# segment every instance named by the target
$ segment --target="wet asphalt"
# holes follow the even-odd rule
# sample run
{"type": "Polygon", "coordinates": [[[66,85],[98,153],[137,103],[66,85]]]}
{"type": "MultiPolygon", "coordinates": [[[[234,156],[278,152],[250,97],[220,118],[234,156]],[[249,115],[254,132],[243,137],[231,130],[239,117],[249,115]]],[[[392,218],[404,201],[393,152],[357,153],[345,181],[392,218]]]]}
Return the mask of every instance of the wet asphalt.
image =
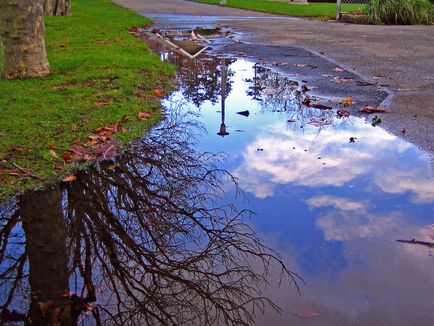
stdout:
{"type": "Polygon", "coordinates": [[[289,65],[274,67],[293,77],[304,80],[312,87],[312,92],[336,98],[344,95],[354,97],[356,105],[349,108],[354,115],[363,104],[390,108],[390,113],[382,114],[382,127],[433,155],[434,147],[434,26],[369,26],[278,16],[231,8],[212,6],[181,0],[115,0],[121,5],[153,19],[155,26],[168,28],[225,26],[232,29],[240,43],[224,48],[226,52],[240,51],[269,63],[283,62],[289,65]],[[332,81],[334,77],[354,79],[354,82],[339,83],[332,81]],[[318,68],[298,67],[294,65],[307,63],[318,68]],[[334,67],[344,68],[344,72],[333,72],[334,67]],[[360,79],[371,84],[361,87],[360,79]]]}

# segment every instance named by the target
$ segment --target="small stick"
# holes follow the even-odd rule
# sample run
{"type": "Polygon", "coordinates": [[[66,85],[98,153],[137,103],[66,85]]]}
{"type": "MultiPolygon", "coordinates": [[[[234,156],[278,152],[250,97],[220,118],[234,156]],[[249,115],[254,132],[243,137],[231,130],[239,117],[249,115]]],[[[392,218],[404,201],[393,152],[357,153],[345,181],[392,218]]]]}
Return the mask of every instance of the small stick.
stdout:
{"type": "Polygon", "coordinates": [[[33,177],[34,178],[42,181],[43,180],[42,177],[39,176],[26,170],[15,163],[11,163],[20,170],[22,171],[29,176],[33,177]]]}
{"type": "Polygon", "coordinates": [[[404,243],[415,244],[427,246],[431,248],[434,248],[434,243],[427,242],[423,241],[420,241],[413,239],[409,240],[395,240],[402,243],[404,243]]]}

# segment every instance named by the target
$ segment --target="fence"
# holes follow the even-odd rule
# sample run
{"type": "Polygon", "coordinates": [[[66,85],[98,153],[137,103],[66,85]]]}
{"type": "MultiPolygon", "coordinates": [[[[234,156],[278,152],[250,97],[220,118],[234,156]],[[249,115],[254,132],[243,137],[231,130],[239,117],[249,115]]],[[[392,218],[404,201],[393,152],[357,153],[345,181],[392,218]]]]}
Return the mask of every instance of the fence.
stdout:
{"type": "Polygon", "coordinates": [[[342,14],[343,14],[360,11],[364,9],[365,5],[371,0],[337,0],[336,19],[339,20],[342,14]]]}

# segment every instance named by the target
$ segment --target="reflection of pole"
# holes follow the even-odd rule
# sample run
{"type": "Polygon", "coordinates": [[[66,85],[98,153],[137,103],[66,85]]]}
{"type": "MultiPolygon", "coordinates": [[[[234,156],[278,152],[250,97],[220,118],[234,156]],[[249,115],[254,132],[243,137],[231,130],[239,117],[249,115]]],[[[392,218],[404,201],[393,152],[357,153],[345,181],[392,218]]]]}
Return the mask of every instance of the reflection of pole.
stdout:
{"type": "Polygon", "coordinates": [[[257,99],[258,91],[258,86],[257,73],[258,65],[257,62],[254,66],[254,97],[252,98],[257,99]]]}
{"type": "Polygon", "coordinates": [[[217,134],[223,137],[230,134],[226,131],[225,118],[225,106],[226,90],[227,72],[227,68],[226,63],[224,58],[222,59],[221,70],[221,121],[220,130],[217,134]]]}

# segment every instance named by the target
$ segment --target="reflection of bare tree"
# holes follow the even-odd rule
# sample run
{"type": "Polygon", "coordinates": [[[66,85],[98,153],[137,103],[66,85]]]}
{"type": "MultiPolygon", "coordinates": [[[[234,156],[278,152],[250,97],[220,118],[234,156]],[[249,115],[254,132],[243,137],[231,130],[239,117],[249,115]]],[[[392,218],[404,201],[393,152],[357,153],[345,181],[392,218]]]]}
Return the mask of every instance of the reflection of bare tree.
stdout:
{"type": "Polygon", "coordinates": [[[97,324],[141,325],[146,324],[196,324],[200,325],[249,324],[253,317],[253,308],[263,309],[266,304],[275,305],[261,296],[260,287],[266,282],[267,272],[272,263],[277,263],[286,277],[294,278],[273,251],[264,246],[251,229],[242,220],[249,212],[237,211],[233,205],[220,205],[222,192],[221,183],[227,177],[237,183],[229,174],[216,168],[215,164],[221,157],[195,151],[188,123],[167,120],[138,146],[135,151],[114,162],[109,162],[79,176],[78,181],[65,188],[23,196],[19,210],[15,217],[3,221],[0,253],[9,253],[1,256],[2,286],[12,295],[1,295],[3,320],[21,320],[34,325],[53,325],[52,320],[66,324],[73,324],[78,320],[80,312],[87,311],[97,324]],[[28,288],[22,284],[30,283],[32,297],[26,309],[20,302],[26,302],[28,288]],[[48,322],[40,320],[48,316],[56,316],[48,322]],[[20,239],[12,244],[9,239],[20,239]]]}
{"type": "MultiPolygon", "coordinates": [[[[175,52],[169,52],[169,60],[178,65],[178,76],[181,91],[184,97],[198,107],[205,101],[209,101],[214,104],[218,102],[221,95],[221,68],[219,58],[206,56],[195,59],[188,59],[181,56],[175,52]]],[[[230,78],[234,73],[229,69],[227,72],[226,98],[232,89],[230,78]]],[[[229,66],[234,62],[234,59],[226,59],[226,65],[229,66]]]]}
{"type": "MultiPolygon", "coordinates": [[[[286,118],[291,120],[299,122],[293,125],[294,130],[299,130],[299,127],[309,124],[318,128],[318,134],[324,129],[331,125],[335,122],[336,114],[330,110],[322,110],[306,107],[303,103],[306,96],[305,92],[299,89],[297,82],[291,80],[282,74],[274,72],[257,64],[254,67],[254,78],[246,80],[250,85],[247,91],[248,95],[261,102],[263,110],[286,113],[286,118]]],[[[348,119],[341,119],[341,123],[337,127],[343,129],[347,126],[348,119]]]]}

